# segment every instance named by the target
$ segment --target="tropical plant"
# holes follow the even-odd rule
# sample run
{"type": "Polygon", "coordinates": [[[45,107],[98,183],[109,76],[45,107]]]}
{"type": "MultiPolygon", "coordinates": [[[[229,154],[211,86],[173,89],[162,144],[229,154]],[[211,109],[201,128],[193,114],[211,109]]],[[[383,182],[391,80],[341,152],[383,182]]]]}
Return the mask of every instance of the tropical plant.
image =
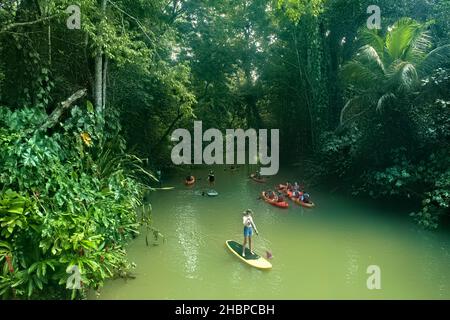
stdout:
{"type": "Polygon", "coordinates": [[[146,184],[154,178],[153,174],[144,170],[142,160],[125,152],[125,145],[120,137],[109,140],[104,131],[98,132],[98,118],[91,105],[88,101],[85,109],[78,106],[72,108],[70,117],[61,123],[63,132],[49,134],[36,130],[46,119],[46,113],[40,108],[19,108],[13,111],[7,108],[0,108],[3,120],[0,139],[0,165],[2,169],[0,177],[0,262],[4,262],[0,280],[0,297],[39,297],[45,292],[56,292],[58,297],[67,297],[66,283],[70,275],[65,271],[72,266],[77,266],[81,276],[82,290],[71,290],[71,298],[82,297],[89,288],[99,289],[106,279],[116,276],[127,276],[133,265],[127,260],[123,245],[138,233],[139,223],[136,210],[141,204],[146,184]],[[142,176],[142,182],[137,181],[142,176]]]}
{"type": "Polygon", "coordinates": [[[389,106],[400,108],[407,105],[411,98],[418,94],[421,84],[420,80],[425,78],[440,66],[448,62],[450,58],[450,44],[441,46],[432,50],[432,42],[428,28],[430,23],[423,24],[409,18],[402,18],[389,28],[385,36],[382,36],[378,30],[362,29],[359,34],[359,40],[364,44],[351,61],[345,64],[342,70],[342,76],[348,87],[350,97],[341,112],[340,119],[341,125],[347,124],[370,111],[375,109],[381,111],[389,106]]]}

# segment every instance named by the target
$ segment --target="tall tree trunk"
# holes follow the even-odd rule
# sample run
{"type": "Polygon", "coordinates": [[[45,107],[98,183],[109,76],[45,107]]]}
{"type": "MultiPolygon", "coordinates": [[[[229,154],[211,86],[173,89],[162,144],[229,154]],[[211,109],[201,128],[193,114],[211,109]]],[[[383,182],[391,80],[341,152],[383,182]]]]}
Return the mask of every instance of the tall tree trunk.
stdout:
{"type": "Polygon", "coordinates": [[[50,67],[52,63],[52,51],[51,34],[51,25],[49,21],[48,30],[48,63],[50,67]]]}
{"type": "Polygon", "coordinates": [[[106,104],[107,81],[108,60],[108,57],[104,56],[103,61],[104,59],[103,70],[103,78],[102,98],[102,109],[105,110],[106,104]]]}
{"type": "Polygon", "coordinates": [[[86,32],[85,39],[84,48],[84,52],[86,67],[88,77],[89,85],[91,92],[95,93],[95,81],[92,75],[92,74],[90,66],[90,58],[88,54],[89,38],[89,36],[86,32]]]}
{"type": "MultiPolygon", "coordinates": [[[[97,50],[95,60],[95,90],[94,94],[95,98],[95,104],[96,110],[98,114],[103,114],[104,108],[104,93],[106,93],[106,88],[104,88],[105,85],[103,80],[107,77],[104,74],[105,69],[103,65],[103,48],[99,47],[97,50]]],[[[102,0],[102,22],[106,15],[106,10],[107,0],[102,0]]],[[[103,30],[98,31],[101,33],[103,30]]]]}
{"type": "Polygon", "coordinates": [[[95,94],[94,92],[95,98],[95,102],[96,112],[99,114],[103,114],[103,101],[102,97],[103,93],[103,83],[102,85],[103,77],[103,59],[102,50],[100,49],[99,48],[95,58],[95,94]]]}

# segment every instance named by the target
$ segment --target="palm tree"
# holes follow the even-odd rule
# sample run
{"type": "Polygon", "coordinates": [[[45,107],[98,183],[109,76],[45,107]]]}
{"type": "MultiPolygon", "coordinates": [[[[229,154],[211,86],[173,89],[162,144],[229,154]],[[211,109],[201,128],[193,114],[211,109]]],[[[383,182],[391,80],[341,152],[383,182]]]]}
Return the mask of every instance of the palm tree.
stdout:
{"type": "Polygon", "coordinates": [[[430,35],[427,31],[429,24],[422,24],[410,18],[402,18],[389,28],[387,33],[384,37],[380,35],[378,30],[370,30],[366,28],[360,31],[359,38],[364,44],[358,51],[352,60],[343,66],[342,75],[352,96],[341,111],[340,120],[341,126],[351,122],[360,116],[374,109],[381,111],[388,106],[403,106],[408,99],[419,92],[420,82],[429,75],[438,67],[450,61],[450,43],[430,51],[432,44],[430,35]]]}

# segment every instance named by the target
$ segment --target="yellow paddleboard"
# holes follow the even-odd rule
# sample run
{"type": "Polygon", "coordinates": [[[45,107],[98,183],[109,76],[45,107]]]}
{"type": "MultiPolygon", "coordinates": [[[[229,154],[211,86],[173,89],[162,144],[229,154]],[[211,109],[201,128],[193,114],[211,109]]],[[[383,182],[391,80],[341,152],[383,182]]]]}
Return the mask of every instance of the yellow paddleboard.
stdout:
{"type": "Polygon", "coordinates": [[[268,261],[262,257],[256,254],[251,254],[250,250],[247,247],[245,250],[245,257],[242,256],[242,244],[232,240],[227,240],[226,243],[227,248],[236,256],[241,260],[253,267],[260,269],[270,269],[272,268],[272,264],[268,261]]]}

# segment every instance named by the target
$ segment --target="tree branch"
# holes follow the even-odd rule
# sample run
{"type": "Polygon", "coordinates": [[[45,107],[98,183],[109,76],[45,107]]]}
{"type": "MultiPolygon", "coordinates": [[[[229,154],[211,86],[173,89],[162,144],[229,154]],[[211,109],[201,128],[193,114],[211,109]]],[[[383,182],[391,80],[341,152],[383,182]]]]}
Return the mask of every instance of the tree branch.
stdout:
{"type": "Polygon", "coordinates": [[[39,130],[44,131],[52,127],[58,123],[61,117],[65,111],[71,107],[73,103],[82,98],[87,94],[87,90],[85,89],[81,89],[76,92],[70,97],[66,100],[61,103],[60,104],[50,115],[47,119],[45,123],[39,128],[39,130]]]}
{"type": "Polygon", "coordinates": [[[15,28],[23,26],[27,26],[37,24],[54,18],[60,15],[58,14],[59,15],[54,15],[41,18],[34,21],[24,22],[13,23],[6,26],[0,30],[0,33],[3,33],[15,28]]]}
{"type": "Polygon", "coordinates": [[[110,0],[107,0],[107,2],[108,2],[119,11],[130,18],[135,21],[138,26],[149,41],[153,42],[153,40],[147,32],[142,24],[139,20],[122,9],[115,3],[110,0]]]}

